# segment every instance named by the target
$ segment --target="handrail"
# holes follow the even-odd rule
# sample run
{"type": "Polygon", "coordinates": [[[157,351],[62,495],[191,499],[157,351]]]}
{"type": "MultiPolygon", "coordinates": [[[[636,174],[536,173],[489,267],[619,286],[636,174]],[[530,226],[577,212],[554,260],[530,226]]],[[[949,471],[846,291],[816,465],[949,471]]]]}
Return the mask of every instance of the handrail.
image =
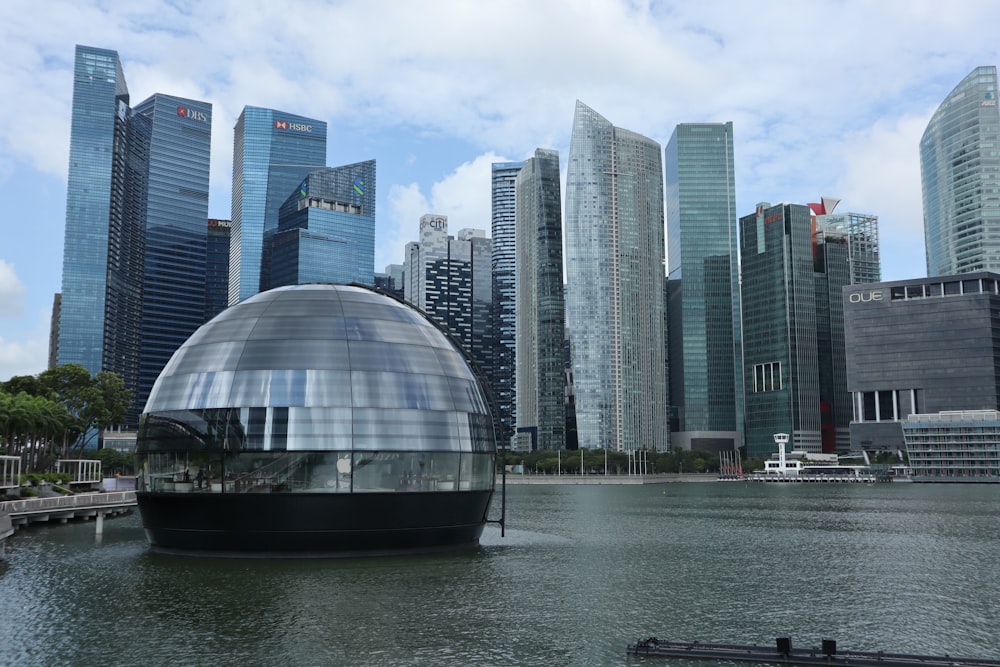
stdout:
{"type": "Polygon", "coordinates": [[[113,505],[133,505],[137,503],[135,491],[120,491],[105,493],[83,494],[44,498],[32,498],[0,502],[0,513],[8,513],[12,515],[22,514],[63,509],[73,509],[89,507],[97,507],[113,505]]]}

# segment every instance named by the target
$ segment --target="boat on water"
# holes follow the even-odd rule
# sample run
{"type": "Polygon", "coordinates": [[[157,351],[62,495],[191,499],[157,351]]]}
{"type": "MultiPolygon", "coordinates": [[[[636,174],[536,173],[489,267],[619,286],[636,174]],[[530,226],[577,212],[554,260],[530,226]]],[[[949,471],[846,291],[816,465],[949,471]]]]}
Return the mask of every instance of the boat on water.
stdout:
{"type": "Polygon", "coordinates": [[[787,434],[775,434],[775,440],[778,446],[778,452],[765,462],[764,470],[749,473],[745,478],[750,481],[769,482],[795,482],[804,483],[811,482],[834,483],[872,483],[889,480],[876,474],[869,465],[843,464],[837,454],[812,452],[794,449],[786,454],[787,434]]]}
{"type": "Polygon", "coordinates": [[[1000,667],[1000,660],[969,658],[892,653],[882,651],[872,652],[838,650],[836,640],[823,640],[821,647],[803,648],[793,648],[790,637],[778,637],[772,646],[666,641],[651,637],[627,646],[627,655],[704,660],[747,662],[763,662],[790,665],[849,665],[855,667],[1000,667]]]}

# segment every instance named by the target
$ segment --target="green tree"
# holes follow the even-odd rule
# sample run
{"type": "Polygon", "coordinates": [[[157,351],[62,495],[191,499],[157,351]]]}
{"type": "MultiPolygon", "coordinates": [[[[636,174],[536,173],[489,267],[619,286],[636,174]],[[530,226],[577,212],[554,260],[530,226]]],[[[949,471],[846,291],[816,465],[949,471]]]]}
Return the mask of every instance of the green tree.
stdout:
{"type": "Polygon", "coordinates": [[[100,431],[109,426],[122,423],[132,395],[125,387],[121,378],[114,373],[101,372],[92,378],[88,370],[79,364],[67,364],[43,372],[39,376],[40,383],[53,394],[56,400],[61,403],[73,419],[63,431],[63,456],[68,454],[70,442],[79,454],[100,431]]]}

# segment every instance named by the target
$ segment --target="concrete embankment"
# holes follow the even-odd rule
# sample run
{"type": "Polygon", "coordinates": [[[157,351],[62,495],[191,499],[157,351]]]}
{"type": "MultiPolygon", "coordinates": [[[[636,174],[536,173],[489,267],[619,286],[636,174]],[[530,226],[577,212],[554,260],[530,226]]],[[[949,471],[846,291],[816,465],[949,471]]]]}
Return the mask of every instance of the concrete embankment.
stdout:
{"type": "MultiPolygon", "coordinates": [[[[690,474],[623,475],[541,475],[507,473],[506,480],[507,485],[630,485],[653,484],[680,482],[713,482],[718,480],[716,473],[690,474]]],[[[501,477],[499,474],[496,478],[497,484],[501,483],[501,477]]]]}

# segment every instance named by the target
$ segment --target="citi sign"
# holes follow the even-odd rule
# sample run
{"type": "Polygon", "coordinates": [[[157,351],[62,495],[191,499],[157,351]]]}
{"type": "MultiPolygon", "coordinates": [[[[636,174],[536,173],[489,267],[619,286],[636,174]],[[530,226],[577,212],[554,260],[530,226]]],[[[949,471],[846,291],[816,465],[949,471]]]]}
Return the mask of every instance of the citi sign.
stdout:
{"type": "Polygon", "coordinates": [[[870,291],[856,292],[849,294],[849,301],[852,303],[859,303],[878,302],[882,300],[883,296],[883,290],[872,290],[870,291]]]}
{"type": "Polygon", "coordinates": [[[204,112],[182,106],[177,106],[177,116],[184,117],[207,123],[207,114],[204,112]]]}
{"type": "Polygon", "coordinates": [[[274,120],[274,128],[278,129],[299,131],[306,132],[311,132],[312,126],[307,124],[290,122],[283,120],[274,120]]]}

